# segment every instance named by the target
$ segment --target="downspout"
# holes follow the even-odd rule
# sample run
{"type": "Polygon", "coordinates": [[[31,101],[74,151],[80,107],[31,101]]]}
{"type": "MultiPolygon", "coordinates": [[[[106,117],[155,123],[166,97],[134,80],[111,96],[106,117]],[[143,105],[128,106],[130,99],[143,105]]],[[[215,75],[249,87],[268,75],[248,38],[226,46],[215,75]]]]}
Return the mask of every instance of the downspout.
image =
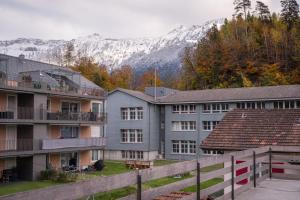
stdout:
{"type": "Polygon", "coordinates": [[[149,102],[148,105],[148,127],[149,125],[148,132],[148,162],[150,159],[150,141],[151,143],[150,138],[151,124],[151,120],[150,119],[151,115],[150,112],[150,108],[151,104],[149,102]]]}

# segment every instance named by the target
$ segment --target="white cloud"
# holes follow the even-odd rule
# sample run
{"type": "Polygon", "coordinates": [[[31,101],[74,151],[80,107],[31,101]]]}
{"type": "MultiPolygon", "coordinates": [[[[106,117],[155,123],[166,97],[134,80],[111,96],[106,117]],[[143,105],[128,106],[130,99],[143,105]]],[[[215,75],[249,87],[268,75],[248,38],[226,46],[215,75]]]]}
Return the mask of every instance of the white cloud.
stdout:
{"type": "MultiPolygon", "coordinates": [[[[231,17],[233,13],[233,0],[53,0],[49,1],[45,0],[0,0],[0,21],[1,27],[0,36],[0,40],[9,39],[13,39],[19,37],[30,37],[50,39],[71,39],[80,36],[94,33],[98,33],[106,37],[155,37],[166,33],[172,28],[178,25],[182,25],[189,26],[195,24],[201,24],[208,20],[224,17],[231,17]]],[[[278,12],[280,8],[280,0],[263,0],[270,6],[272,10],[278,12]]]]}

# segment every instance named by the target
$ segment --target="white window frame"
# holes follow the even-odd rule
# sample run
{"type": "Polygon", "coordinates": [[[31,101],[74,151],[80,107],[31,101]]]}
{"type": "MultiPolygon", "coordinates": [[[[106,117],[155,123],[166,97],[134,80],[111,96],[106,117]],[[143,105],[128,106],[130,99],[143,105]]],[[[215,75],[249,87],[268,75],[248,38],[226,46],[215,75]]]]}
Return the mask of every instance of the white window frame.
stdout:
{"type": "Polygon", "coordinates": [[[179,104],[175,105],[172,105],[172,113],[183,114],[196,114],[196,104],[179,104]],[[191,109],[192,108],[194,109],[191,109]]]}
{"type": "Polygon", "coordinates": [[[188,140],[172,140],[172,154],[190,155],[195,155],[196,153],[196,141],[188,140]]]}
{"type": "Polygon", "coordinates": [[[143,130],[141,129],[120,129],[120,143],[128,144],[139,143],[143,143],[143,130]]]}
{"type": "Polygon", "coordinates": [[[187,132],[192,131],[196,131],[197,128],[196,121],[172,121],[172,131],[176,132],[177,131],[187,132]]]}

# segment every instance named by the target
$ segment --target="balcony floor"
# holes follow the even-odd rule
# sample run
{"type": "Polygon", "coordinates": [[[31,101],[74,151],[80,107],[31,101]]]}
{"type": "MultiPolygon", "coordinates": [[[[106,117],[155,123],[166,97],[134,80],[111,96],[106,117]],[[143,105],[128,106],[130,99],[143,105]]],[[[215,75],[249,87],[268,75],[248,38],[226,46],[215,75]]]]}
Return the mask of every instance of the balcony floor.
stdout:
{"type": "Polygon", "coordinates": [[[252,188],[249,190],[240,194],[236,199],[239,200],[299,200],[300,198],[300,181],[294,180],[285,180],[273,179],[271,180],[267,179],[259,184],[256,188],[252,188]]]}

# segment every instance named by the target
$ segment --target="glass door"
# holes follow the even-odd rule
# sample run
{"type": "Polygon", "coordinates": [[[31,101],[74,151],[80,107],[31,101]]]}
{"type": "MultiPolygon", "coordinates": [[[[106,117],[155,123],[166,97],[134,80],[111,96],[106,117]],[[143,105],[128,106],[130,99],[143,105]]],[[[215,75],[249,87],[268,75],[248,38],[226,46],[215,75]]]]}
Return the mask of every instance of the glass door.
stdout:
{"type": "Polygon", "coordinates": [[[17,97],[14,95],[8,95],[7,100],[7,108],[8,112],[11,112],[13,116],[14,119],[16,119],[17,113],[16,114],[17,110],[17,97]]]}

